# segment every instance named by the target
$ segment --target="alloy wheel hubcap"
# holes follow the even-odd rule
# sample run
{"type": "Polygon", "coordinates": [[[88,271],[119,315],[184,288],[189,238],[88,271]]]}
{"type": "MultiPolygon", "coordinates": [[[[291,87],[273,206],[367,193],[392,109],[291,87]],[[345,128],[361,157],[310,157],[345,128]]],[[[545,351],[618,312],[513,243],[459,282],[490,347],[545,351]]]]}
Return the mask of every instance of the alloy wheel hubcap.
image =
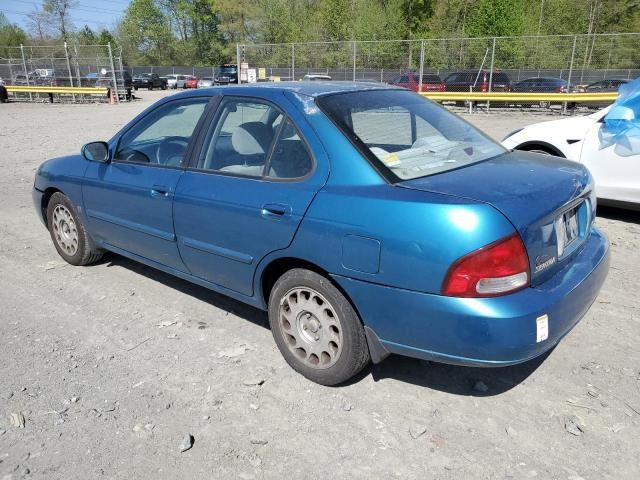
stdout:
{"type": "Polygon", "coordinates": [[[67,255],[72,256],[77,252],[78,246],[78,234],[77,227],[70,211],[64,206],[64,205],[58,204],[53,211],[52,225],[55,239],[58,245],[67,255]]]}
{"type": "Polygon", "coordinates": [[[306,365],[316,369],[325,369],[333,366],[340,356],[343,344],[343,336],[340,321],[332,305],[319,292],[307,287],[299,287],[291,290],[281,299],[279,310],[279,319],[278,324],[288,348],[306,365]]]}

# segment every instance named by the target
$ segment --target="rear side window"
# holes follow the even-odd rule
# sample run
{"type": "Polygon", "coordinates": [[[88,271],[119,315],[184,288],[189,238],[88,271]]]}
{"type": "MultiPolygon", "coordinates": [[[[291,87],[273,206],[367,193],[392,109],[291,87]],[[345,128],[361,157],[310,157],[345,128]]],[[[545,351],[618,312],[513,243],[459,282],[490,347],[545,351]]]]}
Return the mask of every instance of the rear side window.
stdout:
{"type": "Polygon", "coordinates": [[[303,177],[311,171],[313,164],[305,144],[290,120],[281,112],[272,105],[253,100],[227,99],[221,105],[217,119],[210,128],[201,152],[197,168],[227,174],[249,177],[265,177],[279,179],[290,179],[303,177]]]}

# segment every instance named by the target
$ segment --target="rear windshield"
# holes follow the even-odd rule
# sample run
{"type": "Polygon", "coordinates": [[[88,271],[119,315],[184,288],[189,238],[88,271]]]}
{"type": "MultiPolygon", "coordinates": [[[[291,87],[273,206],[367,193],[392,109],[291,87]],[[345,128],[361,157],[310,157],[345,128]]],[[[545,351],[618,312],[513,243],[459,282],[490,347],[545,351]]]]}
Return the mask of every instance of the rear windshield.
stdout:
{"type": "Polygon", "coordinates": [[[365,155],[387,179],[394,181],[407,180],[440,173],[482,161],[506,152],[504,148],[483,134],[471,125],[439,105],[412,92],[401,90],[379,90],[336,94],[318,97],[317,103],[321,109],[365,155]]]}
{"type": "Polygon", "coordinates": [[[423,83],[438,83],[438,84],[442,83],[442,81],[438,75],[432,74],[424,74],[422,78],[423,79],[423,83]]]}

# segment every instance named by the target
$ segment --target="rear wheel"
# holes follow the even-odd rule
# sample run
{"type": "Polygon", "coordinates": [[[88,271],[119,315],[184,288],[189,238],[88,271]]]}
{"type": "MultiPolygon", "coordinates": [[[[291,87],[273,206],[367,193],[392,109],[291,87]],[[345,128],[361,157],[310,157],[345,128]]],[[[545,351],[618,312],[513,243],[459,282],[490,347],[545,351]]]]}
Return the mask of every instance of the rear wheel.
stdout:
{"type": "Polygon", "coordinates": [[[47,223],[55,248],[63,259],[67,262],[73,265],[87,265],[96,261],[102,257],[102,252],[92,250],[90,240],[85,228],[78,217],[74,207],[70,200],[62,193],[56,192],[51,197],[47,206],[47,223]]]}
{"type": "Polygon", "coordinates": [[[292,269],[278,279],[271,292],[269,300],[269,320],[273,336],[278,347],[287,362],[293,369],[314,382],[325,385],[335,385],[343,382],[354,376],[368,363],[370,358],[363,327],[357,314],[345,296],[326,278],[314,272],[304,269],[292,269]]]}

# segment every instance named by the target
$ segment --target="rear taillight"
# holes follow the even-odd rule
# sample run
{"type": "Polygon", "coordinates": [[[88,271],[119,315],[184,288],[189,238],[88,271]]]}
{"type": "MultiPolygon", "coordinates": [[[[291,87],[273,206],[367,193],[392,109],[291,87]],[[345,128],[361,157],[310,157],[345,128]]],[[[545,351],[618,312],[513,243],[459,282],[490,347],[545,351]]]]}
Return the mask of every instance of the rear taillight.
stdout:
{"type": "Polygon", "coordinates": [[[443,295],[472,298],[497,296],[517,291],[529,285],[529,262],[525,248],[519,235],[515,234],[481,248],[457,260],[450,268],[444,280],[442,291],[443,295]]]}

